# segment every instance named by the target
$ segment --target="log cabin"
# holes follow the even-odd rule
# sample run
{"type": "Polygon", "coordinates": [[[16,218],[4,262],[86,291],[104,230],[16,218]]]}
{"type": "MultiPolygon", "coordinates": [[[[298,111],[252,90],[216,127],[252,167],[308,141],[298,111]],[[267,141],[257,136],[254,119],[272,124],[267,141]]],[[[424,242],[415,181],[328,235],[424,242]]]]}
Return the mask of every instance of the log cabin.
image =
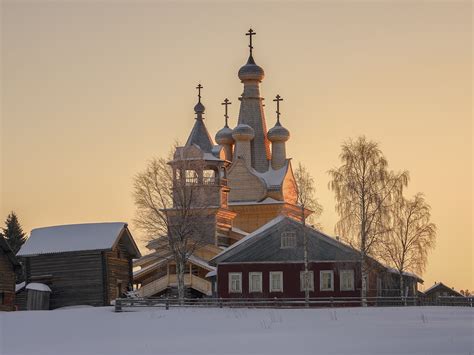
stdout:
{"type": "Polygon", "coordinates": [[[26,285],[33,282],[47,285],[51,289],[50,302],[50,309],[78,305],[105,306],[121,295],[131,287],[133,280],[132,268],[133,260],[142,256],[128,228],[126,223],[119,222],[115,223],[97,223],[65,225],[34,229],[30,237],[17,254],[23,261],[26,285]]]}
{"type": "Polygon", "coordinates": [[[10,311],[15,310],[15,286],[16,272],[21,266],[7,242],[1,235],[0,238],[0,311],[10,311]]]}
{"type": "Polygon", "coordinates": [[[439,301],[437,300],[441,297],[463,297],[465,296],[458,292],[441,282],[434,282],[436,283],[424,291],[423,295],[424,301],[433,303],[439,301]]]}
{"type": "MultiPolygon", "coordinates": [[[[304,275],[304,229],[308,242],[308,264],[310,297],[360,297],[362,284],[359,251],[309,226],[303,227],[302,223],[289,217],[279,216],[232,245],[209,262],[217,267],[217,296],[223,298],[305,298],[304,275]]],[[[391,270],[371,258],[370,261],[368,280],[368,297],[385,296],[384,291],[393,286],[384,283],[396,276],[391,270]]],[[[411,277],[416,283],[419,279],[411,277]]]]}

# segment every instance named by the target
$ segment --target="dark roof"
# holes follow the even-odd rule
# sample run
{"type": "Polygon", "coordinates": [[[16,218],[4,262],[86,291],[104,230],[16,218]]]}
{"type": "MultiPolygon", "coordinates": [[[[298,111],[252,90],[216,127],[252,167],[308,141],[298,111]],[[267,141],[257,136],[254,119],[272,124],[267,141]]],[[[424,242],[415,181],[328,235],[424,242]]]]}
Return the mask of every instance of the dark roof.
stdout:
{"type": "MultiPolygon", "coordinates": [[[[229,263],[250,262],[302,262],[304,257],[302,224],[296,220],[283,216],[279,216],[231,246],[211,260],[217,264],[223,262],[229,263]],[[281,248],[281,235],[285,232],[295,232],[297,241],[295,248],[281,248]]],[[[306,225],[305,229],[308,239],[308,259],[311,261],[359,261],[359,254],[354,249],[319,231],[306,225]]]]}
{"type": "Polygon", "coordinates": [[[7,241],[4,237],[0,235],[0,248],[10,261],[12,265],[16,268],[20,267],[20,264],[12,250],[9,245],[7,241]]]}
{"type": "Polygon", "coordinates": [[[202,150],[208,153],[211,153],[214,145],[211,137],[202,119],[196,118],[195,123],[186,143],[185,147],[191,146],[194,144],[198,146],[202,150]]]}

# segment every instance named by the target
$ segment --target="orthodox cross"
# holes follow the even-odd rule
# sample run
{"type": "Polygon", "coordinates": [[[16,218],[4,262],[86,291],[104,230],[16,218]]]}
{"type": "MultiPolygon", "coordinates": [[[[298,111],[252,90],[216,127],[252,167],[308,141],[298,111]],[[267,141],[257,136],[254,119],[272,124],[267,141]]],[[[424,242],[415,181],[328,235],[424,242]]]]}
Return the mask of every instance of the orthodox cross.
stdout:
{"type": "Polygon", "coordinates": [[[280,119],[279,121],[280,116],[279,105],[280,101],[283,101],[283,98],[278,94],[277,94],[275,99],[273,101],[277,103],[277,111],[276,109],[277,117],[277,124],[280,124],[280,119]]]}
{"type": "Polygon", "coordinates": [[[224,114],[225,120],[225,127],[228,127],[228,105],[232,104],[228,98],[225,98],[223,103],[220,104],[225,105],[225,116],[224,114]]]}
{"type": "Polygon", "coordinates": [[[197,87],[195,88],[198,89],[198,101],[201,102],[201,89],[204,87],[199,83],[197,87]]]}
{"type": "Polygon", "coordinates": [[[249,45],[250,51],[250,55],[252,55],[253,46],[252,43],[252,36],[256,35],[256,32],[252,31],[254,30],[250,28],[248,32],[247,31],[246,36],[249,36],[250,41],[249,45]]]}

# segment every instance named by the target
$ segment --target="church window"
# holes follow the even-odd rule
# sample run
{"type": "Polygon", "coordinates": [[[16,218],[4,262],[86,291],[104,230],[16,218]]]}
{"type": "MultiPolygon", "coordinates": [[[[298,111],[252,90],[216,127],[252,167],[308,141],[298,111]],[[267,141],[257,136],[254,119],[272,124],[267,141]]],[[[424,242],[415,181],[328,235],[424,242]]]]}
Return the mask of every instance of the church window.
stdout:
{"type": "Polygon", "coordinates": [[[229,293],[241,293],[242,291],[242,273],[229,273],[229,293]]]}
{"type": "Polygon", "coordinates": [[[294,232],[283,232],[281,235],[281,248],[295,248],[297,243],[296,242],[296,233],[294,232]]]}
{"type": "Polygon", "coordinates": [[[270,292],[283,292],[283,272],[279,271],[275,272],[270,272],[270,292]]]}
{"type": "MultiPolygon", "coordinates": [[[[308,271],[308,290],[310,291],[314,291],[314,275],[313,271],[308,271]]],[[[305,271],[301,271],[300,274],[300,289],[301,291],[305,291],[306,290],[305,283],[305,271]]]]}
{"type": "Polygon", "coordinates": [[[354,290],[354,271],[352,270],[341,270],[340,275],[340,290],[343,291],[350,291],[354,290]]]}
{"type": "Polygon", "coordinates": [[[262,292],[262,273],[260,272],[250,272],[249,275],[249,292],[262,292]]]}
{"type": "Polygon", "coordinates": [[[333,277],[334,279],[333,271],[329,270],[323,270],[325,271],[320,271],[320,290],[323,291],[332,291],[334,290],[333,277]]]}

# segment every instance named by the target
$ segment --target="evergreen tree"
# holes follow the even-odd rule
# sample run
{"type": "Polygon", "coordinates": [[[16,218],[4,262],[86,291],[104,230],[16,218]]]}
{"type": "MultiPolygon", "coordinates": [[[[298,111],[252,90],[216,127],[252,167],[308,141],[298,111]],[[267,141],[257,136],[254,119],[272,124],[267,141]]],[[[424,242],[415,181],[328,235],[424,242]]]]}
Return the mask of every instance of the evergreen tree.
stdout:
{"type": "Polygon", "coordinates": [[[5,221],[5,228],[3,228],[3,235],[6,240],[15,254],[17,254],[21,247],[27,239],[26,235],[23,231],[17,216],[15,212],[11,212],[7,217],[5,221]]]}

